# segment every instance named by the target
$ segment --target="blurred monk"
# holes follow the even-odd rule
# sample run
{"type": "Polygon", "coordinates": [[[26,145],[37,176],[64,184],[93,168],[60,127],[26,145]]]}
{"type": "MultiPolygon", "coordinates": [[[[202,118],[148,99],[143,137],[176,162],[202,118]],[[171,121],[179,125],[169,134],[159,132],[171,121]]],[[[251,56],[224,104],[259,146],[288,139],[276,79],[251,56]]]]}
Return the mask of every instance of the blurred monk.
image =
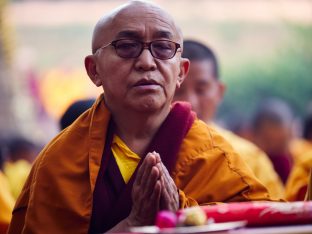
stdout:
{"type": "Polygon", "coordinates": [[[304,120],[303,127],[303,137],[301,138],[297,138],[292,140],[290,144],[290,150],[293,156],[295,163],[299,158],[300,160],[301,156],[307,152],[312,150],[312,110],[310,110],[304,120]]]}
{"type": "MultiPolygon", "coordinates": [[[[221,82],[219,76],[218,61],[213,51],[205,45],[197,41],[191,40],[185,40],[182,57],[190,59],[191,65],[187,78],[176,92],[174,100],[178,100],[189,101],[192,105],[193,110],[197,113],[198,117],[205,122],[212,124],[214,118],[224,95],[225,89],[225,84],[221,82]]],[[[280,199],[284,197],[284,193],[282,184],[271,163],[266,154],[253,144],[231,132],[213,124],[213,126],[224,138],[230,142],[233,147],[242,157],[246,163],[251,169],[259,180],[267,187],[272,198],[280,199]]]]}
{"type": "Polygon", "coordinates": [[[32,163],[39,151],[38,146],[29,140],[23,137],[19,136],[10,137],[7,141],[7,159],[4,165],[4,172],[8,180],[11,192],[14,198],[17,199],[28,176],[30,172],[32,163]]]}
{"type": "Polygon", "coordinates": [[[147,2],[133,1],[114,10],[101,18],[95,27],[92,42],[92,54],[85,58],[85,67],[90,78],[96,86],[102,87],[104,91],[93,106],[62,132],[40,153],[14,209],[9,233],[86,233],[127,232],[130,226],[153,225],[157,211],[166,210],[176,211],[181,208],[215,202],[224,202],[258,200],[270,200],[266,189],[251,173],[227,142],[212,129],[196,118],[189,105],[185,103],[178,103],[171,105],[175,90],[180,87],[189,69],[189,61],[181,57],[183,37],[180,30],[170,15],[157,6],[147,2]]]}
{"type": "Polygon", "coordinates": [[[292,142],[291,146],[292,152],[296,155],[295,160],[295,164],[293,167],[289,177],[287,181],[286,188],[286,198],[290,201],[303,200],[305,197],[306,190],[311,200],[311,195],[312,184],[310,184],[310,190],[307,191],[309,176],[311,177],[312,163],[312,113],[310,112],[306,117],[303,126],[303,139],[298,139],[292,142]]]}
{"type": "Polygon", "coordinates": [[[274,168],[285,185],[289,174],[293,165],[293,156],[290,150],[290,143],[293,138],[293,115],[289,106],[283,101],[279,99],[274,98],[270,98],[262,102],[258,107],[253,117],[252,123],[253,135],[253,139],[256,144],[263,150],[267,153],[274,166],[274,168]]]}
{"type": "Polygon", "coordinates": [[[65,111],[61,117],[59,123],[60,129],[62,130],[64,129],[73,123],[77,118],[94,104],[95,100],[93,99],[81,99],[83,100],[78,100],[72,103],[65,111]]]}
{"type": "Polygon", "coordinates": [[[309,182],[309,178],[312,168],[312,150],[311,150],[302,155],[301,156],[295,164],[291,172],[287,181],[286,188],[286,199],[289,201],[300,201],[304,200],[305,196],[306,195],[309,182]]]}
{"type": "Polygon", "coordinates": [[[4,150],[2,142],[0,142],[0,193],[0,233],[6,233],[8,227],[11,220],[13,207],[14,207],[15,200],[11,194],[9,185],[6,176],[4,175],[2,170],[5,159],[4,150]]]}

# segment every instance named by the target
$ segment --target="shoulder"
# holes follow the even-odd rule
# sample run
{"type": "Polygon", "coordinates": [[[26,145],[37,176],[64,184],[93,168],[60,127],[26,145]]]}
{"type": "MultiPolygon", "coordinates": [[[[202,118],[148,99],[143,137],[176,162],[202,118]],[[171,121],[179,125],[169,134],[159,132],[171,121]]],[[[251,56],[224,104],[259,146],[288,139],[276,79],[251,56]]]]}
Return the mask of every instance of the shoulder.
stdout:
{"type": "Polygon", "coordinates": [[[79,118],[61,132],[48,144],[44,148],[40,153],[35,162],[32,169],[33,173],[33,183],[38,180],[42,181],[46,180],[49,181],[53,179],[58,179],[57,175],[87,173],[89,166],[89,156],[94,154],[97,159],[96,162],[99,163],[102,152],[102,148],[104,148],[105,135],[109,119],[109,114],[107,108],[103,104],[100,97],[92,107],[81,115],[79,118]]]}
{"type": "Polygon", "coordinates": [[[226,162],[227,167],[237,171],[240,167],[242,161],[240,157],[232,147],[222,135],[212,126],[205,123],[200,120],[195,120],[195,121],[182,143],[178,157],[177,167],[184,168],[188,168],[184,165],[190,165],[195,162],[200,161],[204,161],[211,167],[215,166],[222,161],[226,162]]]}
{"type": "Polygon", "coordinates": [[[217,131],[219,131],[222,136],[232,144],[234,149],[236,150],[244,157],[245,155],[249,157],[262,157],[264,153],[262,150],[253,143],[239,136],[228,130],[218,127],[217,126],[217,131]]]}
{"type": "Polygon", "coordinates": [[[308,172],[312,167],[312,150],[310,150],[303,154],[295,165],[294,167],[299,167],[303,169],[308,172]]]}
{"type": "Polygon", "coordinates": [[[196,120],[182,143],[175,169],[172,174],[177,186],[190,196],[197,199],[199,203],[218,201],[232,201],[253,200],[257,199],[261,200],[265,199],[269,199],[266,189],[257,181],[250,170],[233,148],[212,126],[208,126],[200,120],[196,120]]]}

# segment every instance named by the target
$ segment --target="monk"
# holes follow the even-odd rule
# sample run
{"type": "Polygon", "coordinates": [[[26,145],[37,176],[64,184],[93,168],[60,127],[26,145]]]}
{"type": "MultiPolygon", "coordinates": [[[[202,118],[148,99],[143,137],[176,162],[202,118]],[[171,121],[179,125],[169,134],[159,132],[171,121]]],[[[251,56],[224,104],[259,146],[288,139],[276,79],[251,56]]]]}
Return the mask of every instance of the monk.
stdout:
{"type": "Polygon", "coordinates": [[[59,125],[61,131],[70,125],[84,112],[92,106],[95,101],[94,99],[81,99],[83,100],[78,100],[72,103],[65,111],[61,117],[59,121],[59,125]]]}
{"type": "Polygon", "coordinates": [[[290,144],[290,151],[293,157],[295,164],[297,161],[301,161],[301,156],[305,154],[306,152],[311,151],[312,151],[312,110],[309,110],[303,122],[303,131],[302,138],[298,138],[292,139],[291,143],[290,144]]]}
{"type": "MultiPolygon", "coordinates": [[[[309,179],[311,180],[310,175],[311,177],[312,165],[312,149],[301,156],[296,162],[292,169],[286,184],[286,199],[289,201],[301,201],[305,199],[308,189],[309,179]]],[[[310,189],[309,196],[311,196],[311,187],[310,189]]]]}
{"type": "Polygon", "coordinates": [[[294,161],[294,156],[291,152],[290,147],[290,141],[294,138],[293,129],[293,122],[294,118],[291,110],[287,103],[280,99],[274,98],[270,98],[260,103],[255,112],[252,119],[252,129],[254,142],[262,149],[266,152],[270,159],[273,164],[275,170],[278,174],[284,184],[286,184],[287,179],[292,168],[294,161]]]}
{"type": "Polygon", "coordinates": [[[292,169],[286,184],[286,196],[287,200],[292,201],[303,200],[307,191],[310,199],[311,199],[312,191],[311,173],[312,171],[312,112],[309,112],[304,121],[303,128],[303,139],[297,139],[292,141],[291,148],[294,151],[290,151],[297,157],[294,157],[295,164],[292,169]],[[307,190],[309,184],[310,188],[311,189],[307,190]],[[310,184],[308,183],[310,180],[310,184]]]}
{"type": "Polygon", "coordinates": [[[213,124],[215,129],[227,140],[230,142],[233,147],[241,156],[257,177],[268,189],[272,198],[277,199],[284,198],[284,189],[278,176],[274,170],[271,162],[266,154],[252,143],[217,125],[213,121],[217,112],[218,108],[222,101],[226,88],[225,84],[220,79],[218,62],[215,53],[210,48],[198,41],[192,40],[185,40],[182,57],[190,59],[191,64],[187,79],[183,83],[180,89],[177,90],[174,99],[175,100],[189,101],[192,105],[193,110],[197,113],[200,119],[209,124],[213,124]]]}
{"type": "Polygon", "coordinates": [[[11,220],[12,215],[12,211],[14,206],[15,201],[11,193],[7,178],[4,174],[2,170],[3,168],[3,164],[5,160],[4,149],[4,145],[1,140],[0,145],[0,233],[6,233],[8,227],[11,220]]]}
{"type": "Polygon", "coordinates": [[[39,155],[14,209],[12,221],[9,228],[9,233],[84,233],[127,232],[131,226],[153,225],[157,211],[164,210],[175,211],[186,207],[219,202],[262,200],[271,200],[267,190],[253,175],[226,141],[207,125],[198,120],[188,104],[184,103],[171,104],[176,89],[180,87],[189,69],[189,61],[180,56],[183,49],[183,38],[180,30],[170,15],[157,6],[147,2],[133,1],[114,10],[101,18],[95,27],[92,42],[92,54],[85,57],[85,67],[90,78],[95,85],[103,88],[104,92],[96,101],[93,106],[48,144],[39,155]]]}
{"type": "Polygon", "coordinates": [[[8,227],[11,220],[13,207],[14,207],[14,203],[15,201],[13,197],[10,192],[10,190],[6,176],[5,176],[1,170],[0,171],[0,185],[1,183],[0,196],[0,233],[6,233],[6,231],[8,227]]]}
{"type": "Polygon", "coordinates": [[[14,199],[17,199],[30,172],[32,163],[40,150],[36,144],[25,138],[20,136],[12,137],[7,140],[6,150],[7,154],[7,159],[4,164],[3,171],[8,181],[12,195],[13,195],[14,199]]]}

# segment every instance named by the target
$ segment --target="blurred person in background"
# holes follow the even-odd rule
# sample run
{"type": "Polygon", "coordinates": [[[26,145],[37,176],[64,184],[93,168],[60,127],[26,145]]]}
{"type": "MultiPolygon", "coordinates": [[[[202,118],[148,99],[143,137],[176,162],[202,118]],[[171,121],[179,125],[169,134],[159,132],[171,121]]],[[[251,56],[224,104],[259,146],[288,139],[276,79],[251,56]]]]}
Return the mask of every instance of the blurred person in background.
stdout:
{"type": "Polygon", "coordinates": [[[13,209],[15,201],[11,193],[9,185],[6,177],[3,172],[3,167],[5,160],[5,149],[3,141],[0,141],[0,234],[5,234],[11,220],[12,214],[13,209]]]}
{"type": "Polygon", "coordinates": [[[302,137],[293,139],[290,144],[290,150],[294,158],[294,161],[297,162],[301,157],[304,154],[308,151],[311,151],[312,149],[312,108],[308,108],[308,110],[305,118],[304,119],[302,129],[303,127],[303,130],[302,137]]]}
{"type": "Polygon", "coordinates": [[[231,132],[220,127],[213,123],[214,118],[217,112],[218,108],[222,101],[226,87],[224,83],[220,80],[218,62],[214,52],[207,46],[197,41],[191,40],[185,40],[182,57],[189,59],[191,63],[189,72],[185,80],[175,94],[174,101],[187,101],[191,103],[192,109],[196,112],[198,117],[207,124],[211,124],[226,140],[230,142],[233,147],[241,156],[256,176],[268,189],[272,198],[277,199],[284,198],[284,190],[281,182],[266,154],[252,143],[238,136],[231,132]]]}
{"type": "Polygon", "coordinates": [[[286,199],[289,201],[300,201],[304,200],[307,191],[309,180],[309,176],[311,175],[312,165],[312,150],[311,150],[301,155],[301,156],[295,164],[292,169],[286,184],[286,199]]]}
{"type": "Polygon", "coordinates": [[[309,175],[312,169],[312,128],[312,111],[309,110],[308,114],[305,118],[303,126],[303,135],[304,143],[303,140],[298,140],[295,142],[297,147],[301,147],[303,148],[298,148],[296,152],[299,156],[296,157],[295,164],[293,168],[287,181],[286,188],[286,198],[290,201],[303,200],[308,187],[309,175]],[[301,146],[300,144],[301,141],[301,146]]]}
{"type": "Polygon", "coordinates": [[[60,129],[62,130],[69,126],[70,125],[82,114],[94,104],[95,100],[96,99],[86,99],[82,100],[78,100],[72,103],[65,111],[61,117],[59,123],[60,129]]]}
{"type": "Polygon", "coordinates": [[[100,19],[94,29],[92,44],[92,54],[85,57],[85,68],[93,83],[104,90],[93,106],[49,143],[39,155],[15,207],[8,233],[86,233],[127,232],[130,226],[154,225],[157,212],[164,209],[174,211],[183,208],[215,202],[226,202],[260,200],[271,200],[267,190],[254,176],[228,143],[211,128],[197,119],[187,103],[178,103],[171,105],[175,90],[180,87],[188,71],[189,61],[181,57],[183,38],[180,30],[170,15],[156,5],[143,1],[132,1],[115,9],[100,19]]]}
{"type": "Polygon", "coordinates": [[[31,166],[37,155],[39,151],[39,147],[35,144],[29,140],[21,136],[16,136],[8,138],[6,146],[6,160],[4,164],[4,172],[8,180],[12,195],[16,199],[17,199],[28,176],[31,168],[31,166]]]}
{"type": "Polygon", "coordinates": [[[274,168],[285,185],[289,174],[293,165],[294,157],[290,151],[290,143],[293,138],[293,122],[294,118],[291,110],[287,103],[279,99],[275,98],[271,98],[262,102],[258,107],[255,112],[253,116],[252,123],[253,139],[256,144],[263,150],[267,153],[271,160],[274,166],[274,168]]]}
{"type": "Polygon", "coordinates": [[[250,125],[250,119],[247,117],[243,115],[235,113],[232,113],[230,122],[226,122],[225,125],[227,129],[239,136],[249,141],[250,142],[252,142],[252,133],[250,125]]]}

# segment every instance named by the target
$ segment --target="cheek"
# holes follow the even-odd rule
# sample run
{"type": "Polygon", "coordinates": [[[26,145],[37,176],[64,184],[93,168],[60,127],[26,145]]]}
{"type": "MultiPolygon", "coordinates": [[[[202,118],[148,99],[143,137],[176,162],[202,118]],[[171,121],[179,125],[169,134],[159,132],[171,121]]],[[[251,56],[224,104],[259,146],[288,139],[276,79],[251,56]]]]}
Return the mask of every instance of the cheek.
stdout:
{"type": "Polygon", "coordinates": [[[180,88],[178,87],[180,86],[178,81],[179,73],[179,69],[176,65],[169,63],[171,64],[169,64],[165,66],[159,66],[159,71],[161,74],[164,84],[165,89],[171,92],[174,92],[176,88],[180,88]]]}

